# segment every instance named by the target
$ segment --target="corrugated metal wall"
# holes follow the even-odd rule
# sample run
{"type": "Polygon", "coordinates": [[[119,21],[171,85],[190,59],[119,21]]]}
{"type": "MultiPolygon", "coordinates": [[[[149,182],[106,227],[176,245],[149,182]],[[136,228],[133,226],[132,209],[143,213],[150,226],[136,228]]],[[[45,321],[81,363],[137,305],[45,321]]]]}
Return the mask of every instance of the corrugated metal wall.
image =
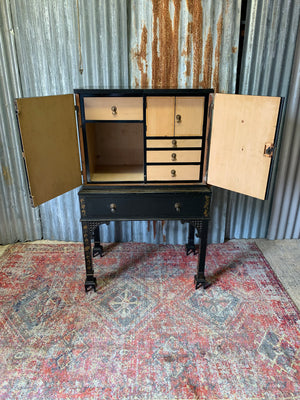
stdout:
{"type": "MultiPolygon", "coordinates": [[[[48,202],[34,210],[30,207],[19,144],[13,105],[13,98],[23,96],[34,96],[70,93],[77,87],[143,87],[213,87],[219,91],[234,93],[236,84],[241,8],[241,0],[223,0],[218,2],[194,0],[127,0],[75,0],[67,2],[63,0],[3,0],[0,4],[0,58],[1,62],[0,103],[1,110],[0,131],[0,151],[2,172],[0,182],[1,197],[0,210],[0,244],[41,238],[65,240],[81,240],[81,232],[77,194],[75,190],[48,202]]],[[[290,0],[248,1],[247,23],[241,75],[241,92],[248,93],[287,95],[294,51],[299,13],[299,2],[290,0]]],[[[261,237],[266,236],[272,202],[262,203],[214,187],[210,241],[223,241],[225,237],[261,237]]],[[[129,240],[152,242],[185,243],[187,235],[187,226],[174,222],[127,222],[110,224],[101,228],[104,241],[129,240]]],[[[290,203],[298,195],[294,192],[290,196],[290,203]]],[[[293,145],[296,135],[289,134],[293,145]]]]}
{"type": "Polygon", "coordinates": [[[0,4],[0,106],[1,114],[0,123],[0,161],[1,165],[0,184],[0,243],[6,244],[20,240],[33,239],[37,239],[41,237],[41,228],[38,210],[31,209],[29,199],[27,193],[27,185],[23,167],[23,161],[20,146],[14,109],[14,98],[22,95],[21,84],[19,77],[17,53],[15,46],[15,36],[9,2],[2,2],[0,4]]]}
{"type": "Polygon", "coordinates": [[[282,139],[279,161],[279,167],[274,192],[270,223],[267,237],[270,239],[300,238],[300,135],[300,29],[298,29],[298,36],[294,61],[294,65],[292,73],[285,122],[283,128],[284,135],[282,139]]]}
{"type": "MultiPolygon", "coordinates": [[[[240,93],[258,95],[281,96],[287,98],[288,94],[299,21],[300,1],[286,0],[279,1],[273,0],[267,1],[251,0],[248,4],[242,64],[241,70],[240,93]]],[[[268,229],[272,205],[279,193],[274,191],[274,179],[277,174],[273,174],[270,194],[268,200],[262,201],[228,191],[228,202],[225,237],[230,238],[266,238],[268,229]]],[[[300,195],[298,191],[281,203],[280,207],[289,208],[289,204],[293,202],[300,195]]],[[[291,154],[282,149],[281,160],[290,159],[291,154]]],[[[280,139],[287,140],[287,136],[294,135],[290,132],[281,131],[280,139]]],[[[281,164],[278,165],[278,155],[277,153],[276,169],[282,170],[281,164]]],[[[287,168],[284,174],[287,181],[289,180],[289,171],[287,168]]],[[[299,146],[298,153],[293,156],[299,159],[299,146]]]]}
{"type": "MultiPolygon", "coordinates": [[[[66,2],[62,0],[56,1],[43,0],[29,2],[24,0],[11,0],[11,12],[16,46],[17,50],[20,81],[23,97],[72,93],[74,88],[81,87],[128,86],[127,16],[127,3],[121,0],[115,1],[74,1],[66,2]]],[[[50,239],[80,241],[82,237],[81,233],[79,203],[76,189],[46,203],[39,207],[41,223],[41,238],[50,239]]],[[[122,239],[127,239],[115,232],[112,225],[105,240],[122,239]]],[[[31,240],[30,236],[25,237],[21,236],[18,240],[31,240]]]]}

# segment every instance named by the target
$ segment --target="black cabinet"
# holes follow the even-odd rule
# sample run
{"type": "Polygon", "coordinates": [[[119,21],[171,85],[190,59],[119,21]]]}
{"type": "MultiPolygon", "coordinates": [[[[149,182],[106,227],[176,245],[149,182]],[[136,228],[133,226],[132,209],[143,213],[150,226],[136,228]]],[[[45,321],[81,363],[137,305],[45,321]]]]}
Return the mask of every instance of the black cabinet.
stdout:
{"type": "Polygon", "coordinates": [[[275,97],[214,94],[213,90],[187,89],[123,89],[91,90],[79,89],[68,95],[17,99],[16,104],[29,189],[34,207],[78,186],[84,185],[79,193],[87,270],[86,288],[96,287],[92,264],[91,240],[95,242],[94,255],[102,252],[97,226],[115,220],[181,220],[190,224],[188,250],[194,249],[193,230],[198,229],[201,245],[196,283],[197,288],[202,282],[205,287],[204,266],[207,230],[211,193],[207,184],[213,185],[262,199],[266,198],[272,163],[272,157],[276,144],[282,98],[275,97]]]}

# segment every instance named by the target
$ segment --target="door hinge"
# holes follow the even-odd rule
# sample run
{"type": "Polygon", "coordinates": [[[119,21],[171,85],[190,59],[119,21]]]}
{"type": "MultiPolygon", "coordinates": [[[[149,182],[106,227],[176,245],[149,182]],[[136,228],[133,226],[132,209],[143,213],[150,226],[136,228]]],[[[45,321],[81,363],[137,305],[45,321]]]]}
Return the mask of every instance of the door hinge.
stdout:
{"type": "Polygon", "coordinates": [[[209,105],[208,112],[208,117],[210,120],[211,121],[210,124],[212,123],[212,115],[214,108],[214,104],[212,101],[209,105]]]}
{"type": "Polygon", "coordinates": [[[266,143],[264,149],[264,156],[267,157],[273,157],[274,153],[274,144],[272,143],[266,143]]]}

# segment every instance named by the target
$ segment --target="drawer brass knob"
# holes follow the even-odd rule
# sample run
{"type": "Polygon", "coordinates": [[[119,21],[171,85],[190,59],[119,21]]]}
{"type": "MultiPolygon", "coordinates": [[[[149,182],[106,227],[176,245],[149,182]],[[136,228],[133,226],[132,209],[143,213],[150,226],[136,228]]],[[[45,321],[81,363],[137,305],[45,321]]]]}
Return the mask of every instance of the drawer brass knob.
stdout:
{"type": "Polygon", "coordinates": [[[182,122],[181,121],[181,115],[177,114],[176,117],[177,124],[178,123],[182,122]]]}
{"type": "Polygon", "coordinates": [[[112,106],[111,109],[113,115],[116,115],[117,113],[117,107],[116,106],[112,106]]]}
{"type": "Polygon", "coordinates": [[[172,169],[174,170],[171,170],[171,176],[174,177],[176,176],[176,170],[172,169]]]}
{"type": "Polygon", "coordinates": [[[112,213],[115,213],[116,209],[117,208],[115,203],[111,203],[110,205],[110,209],[112,213]]]}
{"type": "Polygon", "coordinates": [[[172,153],[171,155],[172,161],[175,161],[176,159],[176,153],[172,153]]]}
{"type": "Polygon", "coordinates": [[[176,139],[173,139],[172,141],[172,145],[173,147],[177,147],[177,143],[176,139]]]}
{"type": "Polygon", "coordinates": [[[177,212],[181,212],[180,211],[181,204],[179,203],[175,203],[174,206],[177,212]]]}

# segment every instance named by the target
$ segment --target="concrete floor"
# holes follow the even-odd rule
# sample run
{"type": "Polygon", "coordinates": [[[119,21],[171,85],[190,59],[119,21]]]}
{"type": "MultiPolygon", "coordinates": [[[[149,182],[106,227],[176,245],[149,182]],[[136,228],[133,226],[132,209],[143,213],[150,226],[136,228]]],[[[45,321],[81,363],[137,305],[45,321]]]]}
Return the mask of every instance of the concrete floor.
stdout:
{"type": "MultiPolygon", "coordinates": [[[[256,239],[255,241],[284,287],[300,311],[300,240],[278,240],[272,241],[265,239],[256,239]]],[[[0,257],[4,251],[8,246],[0,246],[0,257]]],[[[34,243],[45,243],[48,241],[38,241],[34,243]]],[[[49,241],[49,243],[55,243],[55,241],[49,241]]]]}
{"type": "Polygon", "coordinates": [[[265,239],[256,239],[255,241],[284,287],[300,311],[300,240],[277,240],[273,241],[265,239]]]}

